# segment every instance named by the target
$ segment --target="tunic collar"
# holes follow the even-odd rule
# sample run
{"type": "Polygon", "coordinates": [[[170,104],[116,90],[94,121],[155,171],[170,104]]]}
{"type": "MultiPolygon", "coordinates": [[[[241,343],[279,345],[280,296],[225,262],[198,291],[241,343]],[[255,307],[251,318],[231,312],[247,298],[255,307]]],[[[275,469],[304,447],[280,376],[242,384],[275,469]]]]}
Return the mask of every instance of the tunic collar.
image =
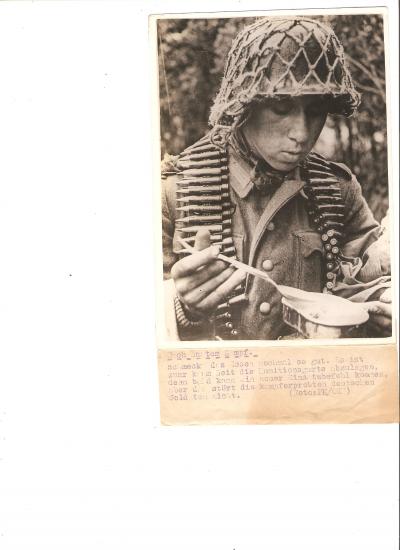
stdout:
{"type": "MultiPolygon", "coordinates": [[[[254,186],[252,179],[252,168],[230,145],[228,149],[229,155],[229,177],[230,184],[238,196],[242,199],[246,198],[252,190],[254,186]]],[[[300,173],[300,168],[297,167],[285,176],[284,180],[301,180],[300,173]]]]}

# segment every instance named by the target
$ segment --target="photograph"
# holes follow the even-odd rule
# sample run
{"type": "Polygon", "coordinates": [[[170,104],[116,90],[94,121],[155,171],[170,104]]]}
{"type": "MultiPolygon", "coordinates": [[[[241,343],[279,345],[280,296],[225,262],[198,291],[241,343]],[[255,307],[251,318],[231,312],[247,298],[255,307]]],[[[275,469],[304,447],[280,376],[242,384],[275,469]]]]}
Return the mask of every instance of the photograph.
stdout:
{"type": "Polygon", "coordinates": [[[0,226],[1,268],[0,335],[0,550],[395,550],[399,532],[399,332],[398,293],[399,253],[399,0],[382,0],[377,7],[363,0],[109,0],[0,2],[0,226]]]}
{"type": "Polygon", "coordinates": [[[167,341],[253,341],[358,338],[386,338],[392,336],[390,236],[385,55],[385,13],[327,11],[318,15],[292,12],[251,17],[204,16],[200,14],[156,16],[159,125],[160,192],[162,245],[163,271],[163,322],[167,341]]]}

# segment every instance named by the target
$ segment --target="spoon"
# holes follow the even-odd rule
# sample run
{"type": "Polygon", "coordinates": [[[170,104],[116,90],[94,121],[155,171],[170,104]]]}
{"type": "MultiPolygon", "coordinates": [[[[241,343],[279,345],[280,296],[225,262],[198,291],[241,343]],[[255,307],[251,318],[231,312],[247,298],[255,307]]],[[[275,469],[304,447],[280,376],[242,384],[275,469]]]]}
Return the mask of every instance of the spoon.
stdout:
{"type": "MultiPolygon", "coordinates": [[[[225,254],[219,253],[217,258],[245,272],[264,279],[274,286],[285,298],[292,300],[313,300],[316,299],[309,296],[317,293],[310,293],[306,291],[284,285],[279,285],[266,273],[258,269],[237,260],[224,255],[225,254]]],[[[192,254],[198,252],[198,251],[182,239],[180,237],[178,240],[181,245],[192,254]]]]}
{"type": "MultiPolygon", "coordinates": [[[[282,296],[297,310],[304,313],[307,316],[311,315],[310,320],[317,324],[324,324],[334,326],[346,326],[364,323],[369,317],[364,308],[359,304],[335,295],[306,291],[288,286],[278,284],[265,272],[232,258],[220,253],[217,258],[245,272],[266,280],[275,287],[282,296]]],[[[197,250],[181,239],[177,239],[187,251],[193,253],[199,252],[197,250]]]]}

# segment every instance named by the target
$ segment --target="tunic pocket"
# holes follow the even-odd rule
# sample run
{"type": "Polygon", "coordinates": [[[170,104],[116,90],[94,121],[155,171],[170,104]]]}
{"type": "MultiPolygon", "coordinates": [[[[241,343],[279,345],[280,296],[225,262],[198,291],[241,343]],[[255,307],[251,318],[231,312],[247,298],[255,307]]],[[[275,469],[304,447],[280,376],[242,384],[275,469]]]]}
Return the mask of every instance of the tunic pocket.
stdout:
{"type": "Polygon", "coordinates": [[[297,266],[297,287],[308,291],[321,292],[323,285],[323,247],[320,234],[312,231],[297,231],[294,233],[296,253],[295,254],[297,266]]]}

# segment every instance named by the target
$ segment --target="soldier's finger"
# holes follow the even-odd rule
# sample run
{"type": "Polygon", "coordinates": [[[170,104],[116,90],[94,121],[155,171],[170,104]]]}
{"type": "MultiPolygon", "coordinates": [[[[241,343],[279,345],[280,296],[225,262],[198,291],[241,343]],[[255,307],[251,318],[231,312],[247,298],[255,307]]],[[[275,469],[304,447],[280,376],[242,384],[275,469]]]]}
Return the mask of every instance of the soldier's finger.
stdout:
{"type": "Polygon", "coordinates": [[[185,294],[196,288],[200,285],[209,280],[213,278],[227,268],[227,264],[221,260],[217,260],[204,266],[188,276],[176,279],[175,284],[177,291],[181,294],[185,294]]]}
{"type": "Polygon", "coordinates": [[[368,321],[369,326],[376,330],[380,336],[389,336],[391,333],[392,320],[391,309],[391,304],[378,301],[372,301],[364,304],[368,311],[370,316],[369,323],[368,321]]]}
{"type": "Polygon", "coordinates": [[[387,317],[391,319],[392,313],[391,303],[386,303],[379,301],[370,301],[372,302],[367,302],[363,304],[365,308],[371,315],[375,314],[377,315],[381,315],[387,317]]]}
{"type": "Polygon", "coordinates": [[[220,251],[219,247],[215,245],[209,247],[198,252],[192,254],[182,259],[175,263],[171,270],[171,275],[173,279],[175,279],[189,275],[196,271],[200,267],[214,261],[217,257],[220,251]]]}
{"type": "Polygon", "coordinates": [[[195,239],[194,248],[199,251],[209,247],[211,243],[211,237],[210,233],[207,229],[203,228],[196,233],[195,239]]]}
{"type": "Polygon", "coordinates": [[[230,278],[235,271],[235,269],[231,267],[227,267],[221,272],[217,275],[213,277],[208,279],[204,282],[199,285],[188,293],[183,296],[184,301],[190,306],[196,306],[203,300],[212,292],[230,278]]]}
{"type": "Polygon", "coordinates": [[[392,290],[390,287],[386,289],[385,290],[380,297],[379,300],[384,303],[392,303],[392,290]]]}
{"type": "Polygon", "coordinates": [[[246,277],[246,273],[241,270],[237,270],[223,283],[219,286],[206,298],[200,302],[197,306],[198,310],[205,311],[215,309],[216,306],[224,302],[229,295],[246,277]]]}

